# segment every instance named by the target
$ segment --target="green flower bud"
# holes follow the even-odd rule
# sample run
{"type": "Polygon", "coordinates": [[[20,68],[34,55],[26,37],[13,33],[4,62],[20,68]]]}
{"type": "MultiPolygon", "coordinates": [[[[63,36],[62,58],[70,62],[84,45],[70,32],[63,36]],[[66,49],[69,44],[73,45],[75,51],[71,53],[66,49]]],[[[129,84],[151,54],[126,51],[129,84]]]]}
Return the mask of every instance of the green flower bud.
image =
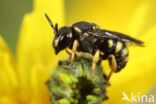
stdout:
{"type": "Polygon", "coordinates": [[[69,100],[66,99],[62,99],[58,101],[59,103],[60,104],[71,104],[69,100]]]}
{"type": "Polygon", "coordinates": [[[70,59],[66,61],[60,61],[59,64],[56,69],[47,83],[48,88],[51,95],[51,100],[52,104],[102,104],[103,100],[107,99],[105,88],[106,82],[106,77],[104,77],[105,75],[102,70],[102,68],[98,62],[94,71],[92,79],[90,79],[90,73],[92,65],[92,59],[85,58],[81,57],[76,57],[72,66],[72,67],[69,66],[70,60],[70,59]]]}
{"type": "Polygon", "coordinates": [[[97,96],[91,95],[87,95],[86,99],[89,101],[93,101],[97,99],[97,96]]]}
{"type": "Polygon", "coordinates": [[[59,78],[66,84],[72,84],[72,81],[67,73],[61,73],[60,75],[59,73],[59,78]]]}

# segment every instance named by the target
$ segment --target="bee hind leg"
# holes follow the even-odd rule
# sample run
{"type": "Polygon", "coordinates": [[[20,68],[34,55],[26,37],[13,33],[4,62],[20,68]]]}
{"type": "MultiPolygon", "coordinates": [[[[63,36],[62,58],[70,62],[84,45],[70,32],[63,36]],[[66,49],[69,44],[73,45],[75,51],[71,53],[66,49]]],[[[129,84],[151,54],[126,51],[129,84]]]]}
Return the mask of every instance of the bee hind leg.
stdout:
{"type": "Polygon", "coordinates": [[[96,66],[96,64],[99,60],[100,56],[100,50],[97,50],[94,56],[93,61],[93,62],[90,74],[90,79],[92,79],[93,73],[96,66]]]}
{"type": "Polygon", "coordinates": [[[75,58],[75,53],[76,55],[78,44],[79,46],[78,40],[74,40],[74,41],[71,54],[71,60],[69,66],[72,66],[73,63],[75,58]]]}
{"type": "Polygon", "coordinates": [[[109,62],[111,69],[111,70],[107,77],[107,85],[109,81],[114,71],[115,73],[117,69],[117,63],[114,55],[109,55],[109,62]]]}

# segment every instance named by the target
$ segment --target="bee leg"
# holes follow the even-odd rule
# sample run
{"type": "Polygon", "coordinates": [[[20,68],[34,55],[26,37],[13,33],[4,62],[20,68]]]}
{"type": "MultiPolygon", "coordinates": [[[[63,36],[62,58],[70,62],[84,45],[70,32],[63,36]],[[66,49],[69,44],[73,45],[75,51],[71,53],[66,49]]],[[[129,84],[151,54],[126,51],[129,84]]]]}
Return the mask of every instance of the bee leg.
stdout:
{"type": "Polygon", "coordinates": [[[90,79],[92,79],[93,73],[96,66],[96,64],[99,60],[100,54],[100,50],[97,50],[94,56],[93,61],[93,62],[90,74],[90,79]]]}
{"type": "Polygon", "coordinates": [[[78,40],[75,40],[73,44],[71,56],[71,61],[69,65],[70,66],[72,66],[73,62],[74,62],[75,56],[77,50],[78,44],[79,46],[78,40]]]}
{"type": "Polygon", "coordinates": [[[68,49],[65,49],[66,53],[71,56],[71,52],[68,51],[68,49]]]}
{"type": "Polygon", "coordinates": [[[109,57],[109,61],[111,68],[111,70],[107,78],[107,84],[109,80],[113,73],[114,72],[116,72],[117,68],[117,63],[114,55],[110,55],[109,57]]]}

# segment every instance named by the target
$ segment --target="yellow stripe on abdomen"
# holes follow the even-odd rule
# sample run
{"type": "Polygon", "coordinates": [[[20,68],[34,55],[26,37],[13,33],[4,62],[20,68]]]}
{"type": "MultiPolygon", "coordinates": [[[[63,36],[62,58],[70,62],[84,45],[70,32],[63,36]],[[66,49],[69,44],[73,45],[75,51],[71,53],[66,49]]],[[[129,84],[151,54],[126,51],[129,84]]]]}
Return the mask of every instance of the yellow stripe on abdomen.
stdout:
{"type": "Polygon", "coordinates": [[[128,49],[126,48],[124,48],[121,56],[125,56],[128,55],[128,49]]]}
{"type": "Polygon", "coordinates": [[[117,53],[122,49],[123,45],[123,43],[119,41],[118,41],[116,46],[115,53],[117,53]]]}
{"type": "Polygon", "coordinates": [[[111,39],[109,40],[108,41],[108,47],[111,48],[113,47],[113,40],[111,39]]]}

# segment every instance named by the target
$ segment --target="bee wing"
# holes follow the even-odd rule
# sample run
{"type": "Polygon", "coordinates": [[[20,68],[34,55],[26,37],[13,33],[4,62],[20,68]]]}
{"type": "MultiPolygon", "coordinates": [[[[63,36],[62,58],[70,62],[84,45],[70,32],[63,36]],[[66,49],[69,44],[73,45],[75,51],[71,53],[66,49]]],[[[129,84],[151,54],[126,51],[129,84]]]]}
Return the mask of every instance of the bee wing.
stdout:
{"type": "Polygon", "coordinates": [[[144,42],[141,41],[136,39],[124,34],[117,32],[115,32],[107,30],[103,30],[97,29],[98,30],[90,31],[89,30],[88,35],[92,37],[94,37],[98,39],[115,39],[120,41],[125,42],[129,44],[134,44],[138,46],[144,46],[144,42]]]}

